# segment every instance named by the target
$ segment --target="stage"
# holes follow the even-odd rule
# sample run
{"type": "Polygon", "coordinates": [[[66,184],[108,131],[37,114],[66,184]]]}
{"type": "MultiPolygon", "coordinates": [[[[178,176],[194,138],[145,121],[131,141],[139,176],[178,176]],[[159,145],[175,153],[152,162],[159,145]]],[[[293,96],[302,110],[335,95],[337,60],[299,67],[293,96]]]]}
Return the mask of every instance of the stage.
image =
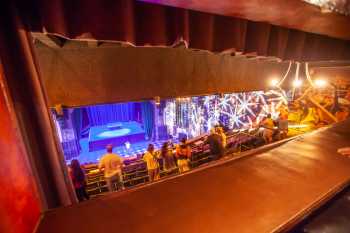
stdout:
{"type": "Polygon", "coordinates": [[[221,124],[228,129],[247,129],[252,127],[270,112],[276,115],[277,107],[286,104],[283,93],[258,91],[243,93],[235,93],[220,95],[197,96],[180,99],[162,99],[156,107],[151,101],[132,102],[98,105],[75,108],[65,118],[59,117],[60,123],[56,122],[57,131],[64,135],[60,140],[68,163],[73,157],[84,163],[96,163],[108,144],[112,144],[115,148],[115,152],[124,157],[132,156],[144,153],[149,143],[154,143],[157,149],[166,139],[172,138],[174,143],[183,138],[191,139],[207,133],[214,125],[221,124]]]}
{"type": "MultiPolygon", "coordinates": [[[[125,158],[129,158],[134,157],[134,156],[143,154],[147,149],[148,144],[152,143],[153,144],[154,144],[156,149],[160,149],[165,140],[154,141],[144,140],[136,143],[130,144],[130,148],[128,150],[123,144],[122,146],[118,146],[113,148],[113,152],[125,158]]],[[[78,159],[81,164],[87,164],[98,163],[99,160],[102,155],[106,153],[106,149],[102,149],[94,151],[89,151],[89,143],[87,138],[80,140],[81,150],[80,155],[71,159],[78,159]]],[[[66,160],[66,161],[69,165],[71,160],[66,160]]]]}
{"type": "Polygon", "coordinates": [[[114,146],[123,146],[127,142],[132,144],[135,143],[145,141],[145,132],[142,128],[140,124],[136,122],[131,121],[129,122],[116,122],[104,125],[96,126],[90,128],[89,137],[88,142],[89,140],[89,151],[95,151],[105,149],[108,144],[112,144],[114,146]]]}

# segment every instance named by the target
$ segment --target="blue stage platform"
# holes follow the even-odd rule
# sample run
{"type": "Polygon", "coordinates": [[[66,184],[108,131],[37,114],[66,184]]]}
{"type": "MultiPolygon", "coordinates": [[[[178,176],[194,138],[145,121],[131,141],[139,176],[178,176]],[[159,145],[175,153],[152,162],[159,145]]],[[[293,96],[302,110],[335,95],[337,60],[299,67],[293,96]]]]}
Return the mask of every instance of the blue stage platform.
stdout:
{"type": "MultiPolygon", "coordinates": [[[[81,151],[78,156],[71,158],[74,159],[78,159],[82,165],[83,164],[97,163],[102,155],[106,153],[106,145],[110,144],[114,145],[113,152],[125,158],[135,157],[135,156],[144,154],[146,152],[147,148],[150,143],[154,144],[156,149],[160,149],[162,145],[166,140],[160,140],[154,141],[145,139],[145,132],[139,123],[132,121],[127,122],[117,122],[100,126],[95,126],[90,128],[89,137],[87,138],[82,138],[80,141],[81,151]],[[128,149],[124,143],[129,142],[129,147],[128,149]]],[[[65,160],[69,165],[71,159],[65,160]]],[[[174,142],[175,143],[179,142],[176,139],[174,142]]]]}
{"type": "Polygon", "coordinates": [[[90,128],[89,139],[89,151],[94,151],[104,149],[106,148],[106,145],[111,144],[114,146],[121,146],[128,142],[132,144],[145,140],[145,132],[139,123],[132,121],[128,122],[117,122],[113,124],[109,124],[100,126],[95,126],[90,128]]]}
{"type": "MultiPolygon", "coordinates": [[[[150,141],[144,140],[139,142],[130,144],[130,148],[128,149],[127,150],[125,146],[113,147],[113,152],[125,158],[131,157],[136,155],[138,154],[142,154],[147,150],[147,146],[151,143],[155,145],[156,149],[160,149],[165,140],[155,141],[150,141]]],[[[80,140],[80,144],[82,149],[80,154],[76,157],[72,158],[73,159],[78,159],[81,164],[99,163],[98,162],[99,160],[102,155],[106,153],[106,150],[104,149],[99,150],[95,151],[89,151],[89,143],[88,138],[85,138],[80,140]]],[[[66,160],[67,163],[70,164],[70,160],[66,160]]],[[[175,144],[178,141],[174,141],[175,144]]]]}

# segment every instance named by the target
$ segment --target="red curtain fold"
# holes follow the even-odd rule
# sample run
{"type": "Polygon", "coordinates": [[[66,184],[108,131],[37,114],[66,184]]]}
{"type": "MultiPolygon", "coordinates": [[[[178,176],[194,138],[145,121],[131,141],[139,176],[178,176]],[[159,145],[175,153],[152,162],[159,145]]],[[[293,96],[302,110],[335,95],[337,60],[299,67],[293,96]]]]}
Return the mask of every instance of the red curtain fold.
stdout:
{"type": "Polygon", "coordinates": [[[15,115],[13,111],[13,105],[9,95],[7,86],[4,80],[3,65],[0,60],[0,130],[0,155],[2,155],[0,162],[0,185],[1,189],[0,196],[0,232],[31,233],[39,218],[41,210],[41,204],[39,200],[39,193],[33,178],[33,172],[30,168],[30,164],[27,157],[26,151],[22,142],[19,137],[18,126],[15,121],[15,115]]]}
{"type": "Polygon", "coordinates": [[[11,105],[13,103],[13,112],[18,123],[20,134],[20,142],[24,145],[26,154],[25,155],[31,163],[31,167],[38,186],[39,193],[42,198],[42,205],[44,209],[71,204],[74,200],[73,191],[66,187],[70,187],[70,181],[66,173],[66,168],[58,146],[53,139],[55,137],[54,128],[46,101],[46,97],[43,90],[34,52],[32,40],[28,26],[22,22],[17,9],[10,3],[2,5],[0,12],[0,56],[3,66],[3,81],[8,87],[11,105]]]}
{"type": "Polygon", "coordinates": [[[74,1],[54,0],[49,1],[43,0],[33,0],[31,1],[18,1],[17,6],[20,10],[20,15],[23,21],[27,23],[30,30],[40,32],[45,31],[62,35],[71,39],[84,38],[103,40],[127,41],[139,45],[171,45],[176,39],[183,38],[188,41],[191,48],[220,51],[232,48],[244,52],[255,52],[259,55],[270,56],[277,56],[283,59],[304,60],[333,60],[350,59],[350,42],[325,36],[285,28],[261,22],[253,22],[248,20],[206,13],[130,0],[113,1],[109,0],[78,0],[74,1]],[[337,49],[329,49],[333,46],[337,49]]]}

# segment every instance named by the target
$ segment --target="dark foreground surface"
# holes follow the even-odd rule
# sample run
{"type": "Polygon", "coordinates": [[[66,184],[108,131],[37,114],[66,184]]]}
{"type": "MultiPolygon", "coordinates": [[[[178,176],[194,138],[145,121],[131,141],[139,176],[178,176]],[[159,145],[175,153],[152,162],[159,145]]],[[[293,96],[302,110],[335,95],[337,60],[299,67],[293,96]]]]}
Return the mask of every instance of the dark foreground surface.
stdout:
{"type": "Polygon", "coordinates": [[[350,187],[349,187],[343,191],[321,208],[319,209],[304,221],[296,227],[290,233],[350,233],[350,187]]]}
{"type": "Polygon", "coordinates": [[[38,233],[70,233],[83,232],[87,233],[108,232],[139,233],[152,233],[159,231],[170,233],[193,232],[207,233],[250,232],[262,232],[285,231],[289,230],[302,220],[305,215],[317,208],[346,185],[350,179],[350,159],[338,154],[336,149],[350,145],[350,120],[329,128],[319,130],[309,134],[264,153],[251,156],[202,170],[197,171],[136,190],[118,193],[70,207],[58,209],[46,213],[38,229],[38,233]]]}

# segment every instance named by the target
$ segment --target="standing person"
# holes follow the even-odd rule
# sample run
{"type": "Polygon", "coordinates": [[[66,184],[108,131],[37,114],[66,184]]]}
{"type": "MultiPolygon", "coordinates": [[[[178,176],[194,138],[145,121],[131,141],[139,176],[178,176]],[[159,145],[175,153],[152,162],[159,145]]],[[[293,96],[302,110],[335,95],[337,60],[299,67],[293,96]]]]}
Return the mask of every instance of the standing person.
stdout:
{"type": "Polygon", "coordinates": [[[161,156],[163,160],[163,167],[166,172],[171,171],[175,168],[176,168],[175,160],[174,159],[173,152],[172,148],[169,147],[169,143],[168,142],[164,142],[162,146],[161,152],[161,156]]]}
{"type": "Polygon", "coordinates": [[[118,155],[113,153],[113,146],[108,144],[106,148],[107,152],[107,153],[102,156],[99,162],[99,166],[100,172],[103,168],[104,170],[104,177],[106,181],[109,191],[111,192],[115,191],[115,185],[113,184],[117,183],[117,190],[120,189],[124,189],[122,175],[123,159],[118,155]]]}
{"type": "Polygon", "coordinates": [[[189,145],[187,145],[187,143],[186,138],[182,138],[184,139],[181,139],[181,143],[177,146],[176,151],[177,162],[179,169],[180,173],[186,172],[186,171],[190,170],[189,164],[189,160],[191,156],[191,149],[189,145]]]}
{"type": "Polygon", "coordinates": [[[273,140],[274,127],[274,123],[271,117],[271,114],[268,114],[266,118],[261,122],[261,126],[264,128],[263,132],[263,136],[265,143],[271,143],[273,140]]]}
{"type": "Polygon", "coordinates": [[[279,135],[280,139],[283,139],[287,137],[288,133],[288,111],[286,109],[282,108],[281,109],[279,115],[278,121],[278,125],[279,135]]]}
{"type": "Polygon", "coordinates": [[[223,129],[222,127],[218,127],[217,130],[217,132],[221,139],[221,143],[224,149],[226,148],[227,143],[227,139],[226,134],[225,134],[223,129]]]}
{"type": "Polygon", "coordinates": [[[79,161],[75,159],[74,158],[71,162],[70,167],[70,176],[72,180],[75,190],[77,198],[78,198],[79,202],[83,201],[84,199],[88,200],[89,198],[89,196],[86,191],[86,180],[85,173],[81,167],[79,161]]]}
{"type": "Polygon", "coordinates": [[[159,169],[158,159],[157,158],[154,150],[154,146],[153,144],[149,144],[146,152],[143,157],[143,159],[146,163],[149,177],[149,181],[154,181],[159,179],[160,178],[159,169]]]}
{"type": "Polygon", "coordinates": [[[211,132],[209,136],[207,138],[205,142],[207,144],[209,144],[210,150],[211,155],[213,160],[216,160],[221,158],[224,154],[224,148],[221,140],[221,136],[218,134],[216,132],[214,128],[213,128],[209,131],[211,132]]]}

